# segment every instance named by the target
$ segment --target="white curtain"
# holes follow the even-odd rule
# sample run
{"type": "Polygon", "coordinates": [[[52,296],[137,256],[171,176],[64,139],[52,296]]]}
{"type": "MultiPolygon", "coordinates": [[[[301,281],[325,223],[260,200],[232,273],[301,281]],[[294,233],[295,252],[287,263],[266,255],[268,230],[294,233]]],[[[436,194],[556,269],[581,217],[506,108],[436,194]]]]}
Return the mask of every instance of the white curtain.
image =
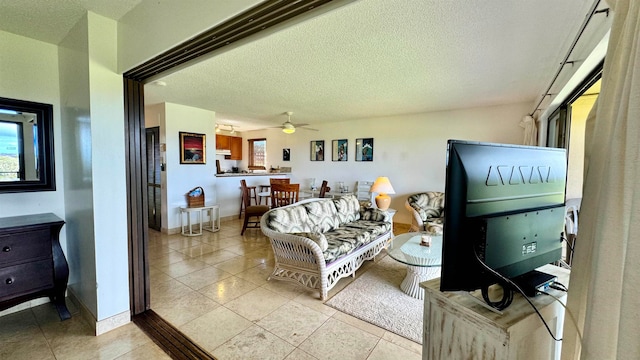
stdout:
{"type": "Polygon", "coordinates": [[[568,307],[577,319],[583,338],[581,345],[570,318],[565,316],[562,359],[640,359],[640,0],[608,0],[614,16],[603,72],[601,92],[596,107],[589,116],[585,144],[586,168],[578,234],[572,267],[568,298],[568,307]]]}
{"type": "Polygon", "coordinates": [[[524,128],[524,136],[523,145],[530,145],[534,146],[537,145],[537,131],[536,120],[532,116],[526,115],[528,116],[524,116],[519,125],[524,128]]]}

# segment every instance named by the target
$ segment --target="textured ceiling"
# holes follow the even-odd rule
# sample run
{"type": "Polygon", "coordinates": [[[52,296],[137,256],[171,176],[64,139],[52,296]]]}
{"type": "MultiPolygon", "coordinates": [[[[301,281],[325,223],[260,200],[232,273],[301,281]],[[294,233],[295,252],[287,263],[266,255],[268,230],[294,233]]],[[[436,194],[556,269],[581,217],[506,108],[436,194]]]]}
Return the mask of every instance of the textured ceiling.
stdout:
{"type": "MultiPolygon", "coordinates": [[[[313,124],[345,120],[523,102],[531,102],[532,107],[551,81],[594,0],[548,0],[526,1],[500,0],[359,0],[231,50],[159,79],[167,86],[148,84],[145,88],[145,103],[171,102],[215,111],[219,123],[236,125],[240,131],[278,125],[286,120],[285,111],[293,111],[292,122],[313,124]]],[[[0,0],[0,29],[57,44],[87,9],[113,19],[119,19],[142,0],[19,0],[0,0]]]]}
{"type": "Polygon", "coordinates": [[[0,0],[0,29],[9,32],[55,44],[59,44],[69,31],[88,10],[105,17],[118,20],[143,0],[0,0]]]}
{"type": "Polygon", "coordinates": [[[286,120],[285,111],[293,111],[293,122],[314,124],[355,119],[522,102],[533,102],[548,85],[585,17],[591,1],[566,0],[542,1],[417,1],[361,0],[222,54],[161,79],[168,85],[161,87],[150,84],[145,88],[147,104],[167,101],[216,111],[218,123],[237,125],[240,131],[276,125],[286,120]]]}

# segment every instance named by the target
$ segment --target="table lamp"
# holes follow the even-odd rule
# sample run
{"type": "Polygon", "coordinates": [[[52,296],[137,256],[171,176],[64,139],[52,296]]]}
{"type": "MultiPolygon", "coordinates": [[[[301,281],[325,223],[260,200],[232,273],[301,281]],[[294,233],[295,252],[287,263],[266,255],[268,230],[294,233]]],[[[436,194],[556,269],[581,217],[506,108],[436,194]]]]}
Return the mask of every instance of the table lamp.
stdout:
{"type": "Polygon", "coordinates": [[[390,204],[391,198],[388,194],[395,194],[395,192],[388,178],[389,177],[378,177],[370,188],[370,192],[374,192],[379,194],[375,198],[376,204],[379,209],[384,211],[388,209],[390,204]]]}

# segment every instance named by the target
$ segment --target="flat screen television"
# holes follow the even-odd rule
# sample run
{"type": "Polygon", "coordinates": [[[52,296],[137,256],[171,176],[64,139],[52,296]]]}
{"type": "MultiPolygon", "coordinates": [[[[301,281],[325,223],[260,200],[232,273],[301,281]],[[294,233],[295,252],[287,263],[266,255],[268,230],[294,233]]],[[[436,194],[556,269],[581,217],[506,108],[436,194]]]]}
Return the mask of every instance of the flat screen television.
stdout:
{"type": "Polygon", "coordinates": [[[567,157],[564,149],[452,140],[448,140],[447,156],[442,261],[440,291],[470,291],[485,289],[494,284],[504,284],[502,277],[510,279],[526,274],[543,265],[559,260],[562,252],[562,235],[564,227],[567,157]],[[496,272],[488,270],[480,261],[496,272]]]}

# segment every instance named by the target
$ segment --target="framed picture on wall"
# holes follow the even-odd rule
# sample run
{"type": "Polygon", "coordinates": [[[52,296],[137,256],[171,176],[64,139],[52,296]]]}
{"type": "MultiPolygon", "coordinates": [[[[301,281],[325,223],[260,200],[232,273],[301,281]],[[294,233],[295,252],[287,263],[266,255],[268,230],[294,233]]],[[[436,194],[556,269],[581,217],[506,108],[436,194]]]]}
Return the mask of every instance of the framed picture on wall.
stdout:
{"type": "Polygon", "coordinates": [[[206,135],[202,134],[183,132],[179,132],[180,142],[180,164],[206,164],[206,135]]]}
{"type": "Polygon", "coordinates": [[[342,139],[338,140],[333,140],[332,143],[332,161],[347,161],[348,159],[348,140],[346,139],[342,139]]]}
{"type": "Polygon", "coordinates": [[[324,161],[324,140],[317,140],[315,141],[311,141],[310,144],[310,160],[313,161],[324,161]]]}
{"type": "Polygon", "coordinates": [[[283,161],[290,161],[290,148],[283,148],[283,161]]]}
{"type": "Polygon", "coordinates": [[[356,140],[356,144],[355,161],[373,161],[373,155],[374,145],[373,138],[358,138],[356,140]]]}

